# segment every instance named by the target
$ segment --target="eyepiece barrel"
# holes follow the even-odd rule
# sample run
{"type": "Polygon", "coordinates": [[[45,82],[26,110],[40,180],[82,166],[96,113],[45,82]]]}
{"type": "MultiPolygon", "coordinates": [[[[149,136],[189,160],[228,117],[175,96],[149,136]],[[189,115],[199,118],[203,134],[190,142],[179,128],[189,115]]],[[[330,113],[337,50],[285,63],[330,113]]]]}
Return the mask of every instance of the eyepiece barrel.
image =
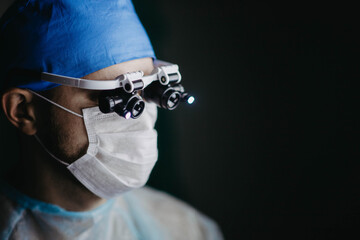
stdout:
{"type": "Polygon", "coordinates": [[[134,93],[127,93],[120,89],[115,89],[117,90],[104,91],[100,94],[99,99],[99,107],[101,112],[106,113],[116,112],[119,115],[127,119],[131,117],[132,118],[138,118],[142,113],[145,107],[145,104],[141,97],[134,93]]]}

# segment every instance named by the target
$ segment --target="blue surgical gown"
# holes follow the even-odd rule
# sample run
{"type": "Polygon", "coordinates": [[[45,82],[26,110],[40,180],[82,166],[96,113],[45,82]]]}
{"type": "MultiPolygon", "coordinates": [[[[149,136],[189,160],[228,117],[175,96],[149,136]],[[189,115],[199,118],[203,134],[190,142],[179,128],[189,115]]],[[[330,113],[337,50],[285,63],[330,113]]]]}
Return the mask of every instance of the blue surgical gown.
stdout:
{"type": "Polygon", "coordinates": [[[0,239],[15,239],[28,240],[49,239],[53,240],[60,239],[92,239],[96,240],[123,239],[169,240],[173,239],[192,240],[210,239],[214,240],[223,239],[218,226],[210,219],[186,204],[162,192],[146,187],[128,192],[117,198],[109,200],[104,204],[93,210],[85,212],[75,212],[67,211],[57,206],[33,199],[19,192],[2,181],[0,187],[0,239]]]}

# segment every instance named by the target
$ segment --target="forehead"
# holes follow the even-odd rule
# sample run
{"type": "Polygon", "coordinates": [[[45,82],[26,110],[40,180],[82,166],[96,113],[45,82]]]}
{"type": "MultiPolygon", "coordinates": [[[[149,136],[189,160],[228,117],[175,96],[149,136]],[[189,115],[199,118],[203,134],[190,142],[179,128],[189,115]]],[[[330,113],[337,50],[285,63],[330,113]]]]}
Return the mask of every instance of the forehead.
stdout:
{"type": "Polygon", "coordinates": [[[84,79],[99,80],[110,80],[114,79],[120,75],[123,74],[130,72],[138,71],[140,70],[144,72],[144,75],[147,75],[151,73],[154,68],[153,63],[153,59],[149,57],[147,58],[142,58],[116,64],[99,70],[83,77],[84,79]]]}

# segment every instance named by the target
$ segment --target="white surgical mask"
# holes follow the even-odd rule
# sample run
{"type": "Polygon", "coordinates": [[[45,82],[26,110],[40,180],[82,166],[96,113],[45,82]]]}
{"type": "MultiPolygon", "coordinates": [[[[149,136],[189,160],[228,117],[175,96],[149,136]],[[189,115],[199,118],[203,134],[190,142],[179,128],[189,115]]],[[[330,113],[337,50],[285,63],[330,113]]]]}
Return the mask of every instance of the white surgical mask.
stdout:
{"type": "Polygon", "coordinates": [[[84,108],[82,116],[69,110],[34,92],[33,93],[51,103],[79,117],[83,117],[88,136],[89,144],[86,154],[69,165],[55,156],[48,150],[37,136],[36,138],[44,148],[53,158],[66,165],[70,172],[86,187],[95,194],[103,198],[111,198],[132,189],[141,187],[146,183],[158,157],[157,144],[157,134],[154,126],[157,115],[157,108],[155,104],[147,103],[144,111],[138,119],[124,119],[115,113],[103,114],[98,107],[84,108]]]}

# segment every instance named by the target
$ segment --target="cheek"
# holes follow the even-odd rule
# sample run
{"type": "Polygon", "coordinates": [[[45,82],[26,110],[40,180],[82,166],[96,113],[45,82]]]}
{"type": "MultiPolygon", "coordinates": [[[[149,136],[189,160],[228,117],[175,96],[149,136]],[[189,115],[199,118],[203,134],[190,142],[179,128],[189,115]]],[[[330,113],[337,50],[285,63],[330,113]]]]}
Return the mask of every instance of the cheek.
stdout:
{"type": "Polygon", "coordinates": [[[48,130],[44,129],[45,133],[44,133],[46,141],[51,145],[51,149],[52,153],[62,160],[66,162],[71,163],[85,154],[88,146],[88,140],[86,131],[83,119],[56,107],[52,109],[48,130]]]}
{"type": "MultiPolygon", "coordinates": [[[[85,125],[83,119],[68,112],[58,107],[43,101],[40,102],[45,108],[40,108],[48,111],[40,111],[39,114],[41,117],[38,127],[39,136],[43,140],[45,144],[53,154],[63,161],[70,163],[79,158],[86,153],[88,145],[88,140],[85,125]]],[[[74,88],[64,86],[55,87],[53,94],[52,92],[51,100],[66,108],[78,113],[81,114],[81,109],[87,107],[88,101],[87,94],[88,92],[74,88]]]]}
{"type": "Polygon", "coordinates": [[[76,116],[65,113],[66,117],[64,116],[61,120],[59,119],[58,125],[60,130],[57,135],[60,137],[59,146],[64,152],[70,160],[75,160],[81,156],[86,153],[87,148],[88,144],[88,140],[86,131],[83,119],[76,116]]]}

